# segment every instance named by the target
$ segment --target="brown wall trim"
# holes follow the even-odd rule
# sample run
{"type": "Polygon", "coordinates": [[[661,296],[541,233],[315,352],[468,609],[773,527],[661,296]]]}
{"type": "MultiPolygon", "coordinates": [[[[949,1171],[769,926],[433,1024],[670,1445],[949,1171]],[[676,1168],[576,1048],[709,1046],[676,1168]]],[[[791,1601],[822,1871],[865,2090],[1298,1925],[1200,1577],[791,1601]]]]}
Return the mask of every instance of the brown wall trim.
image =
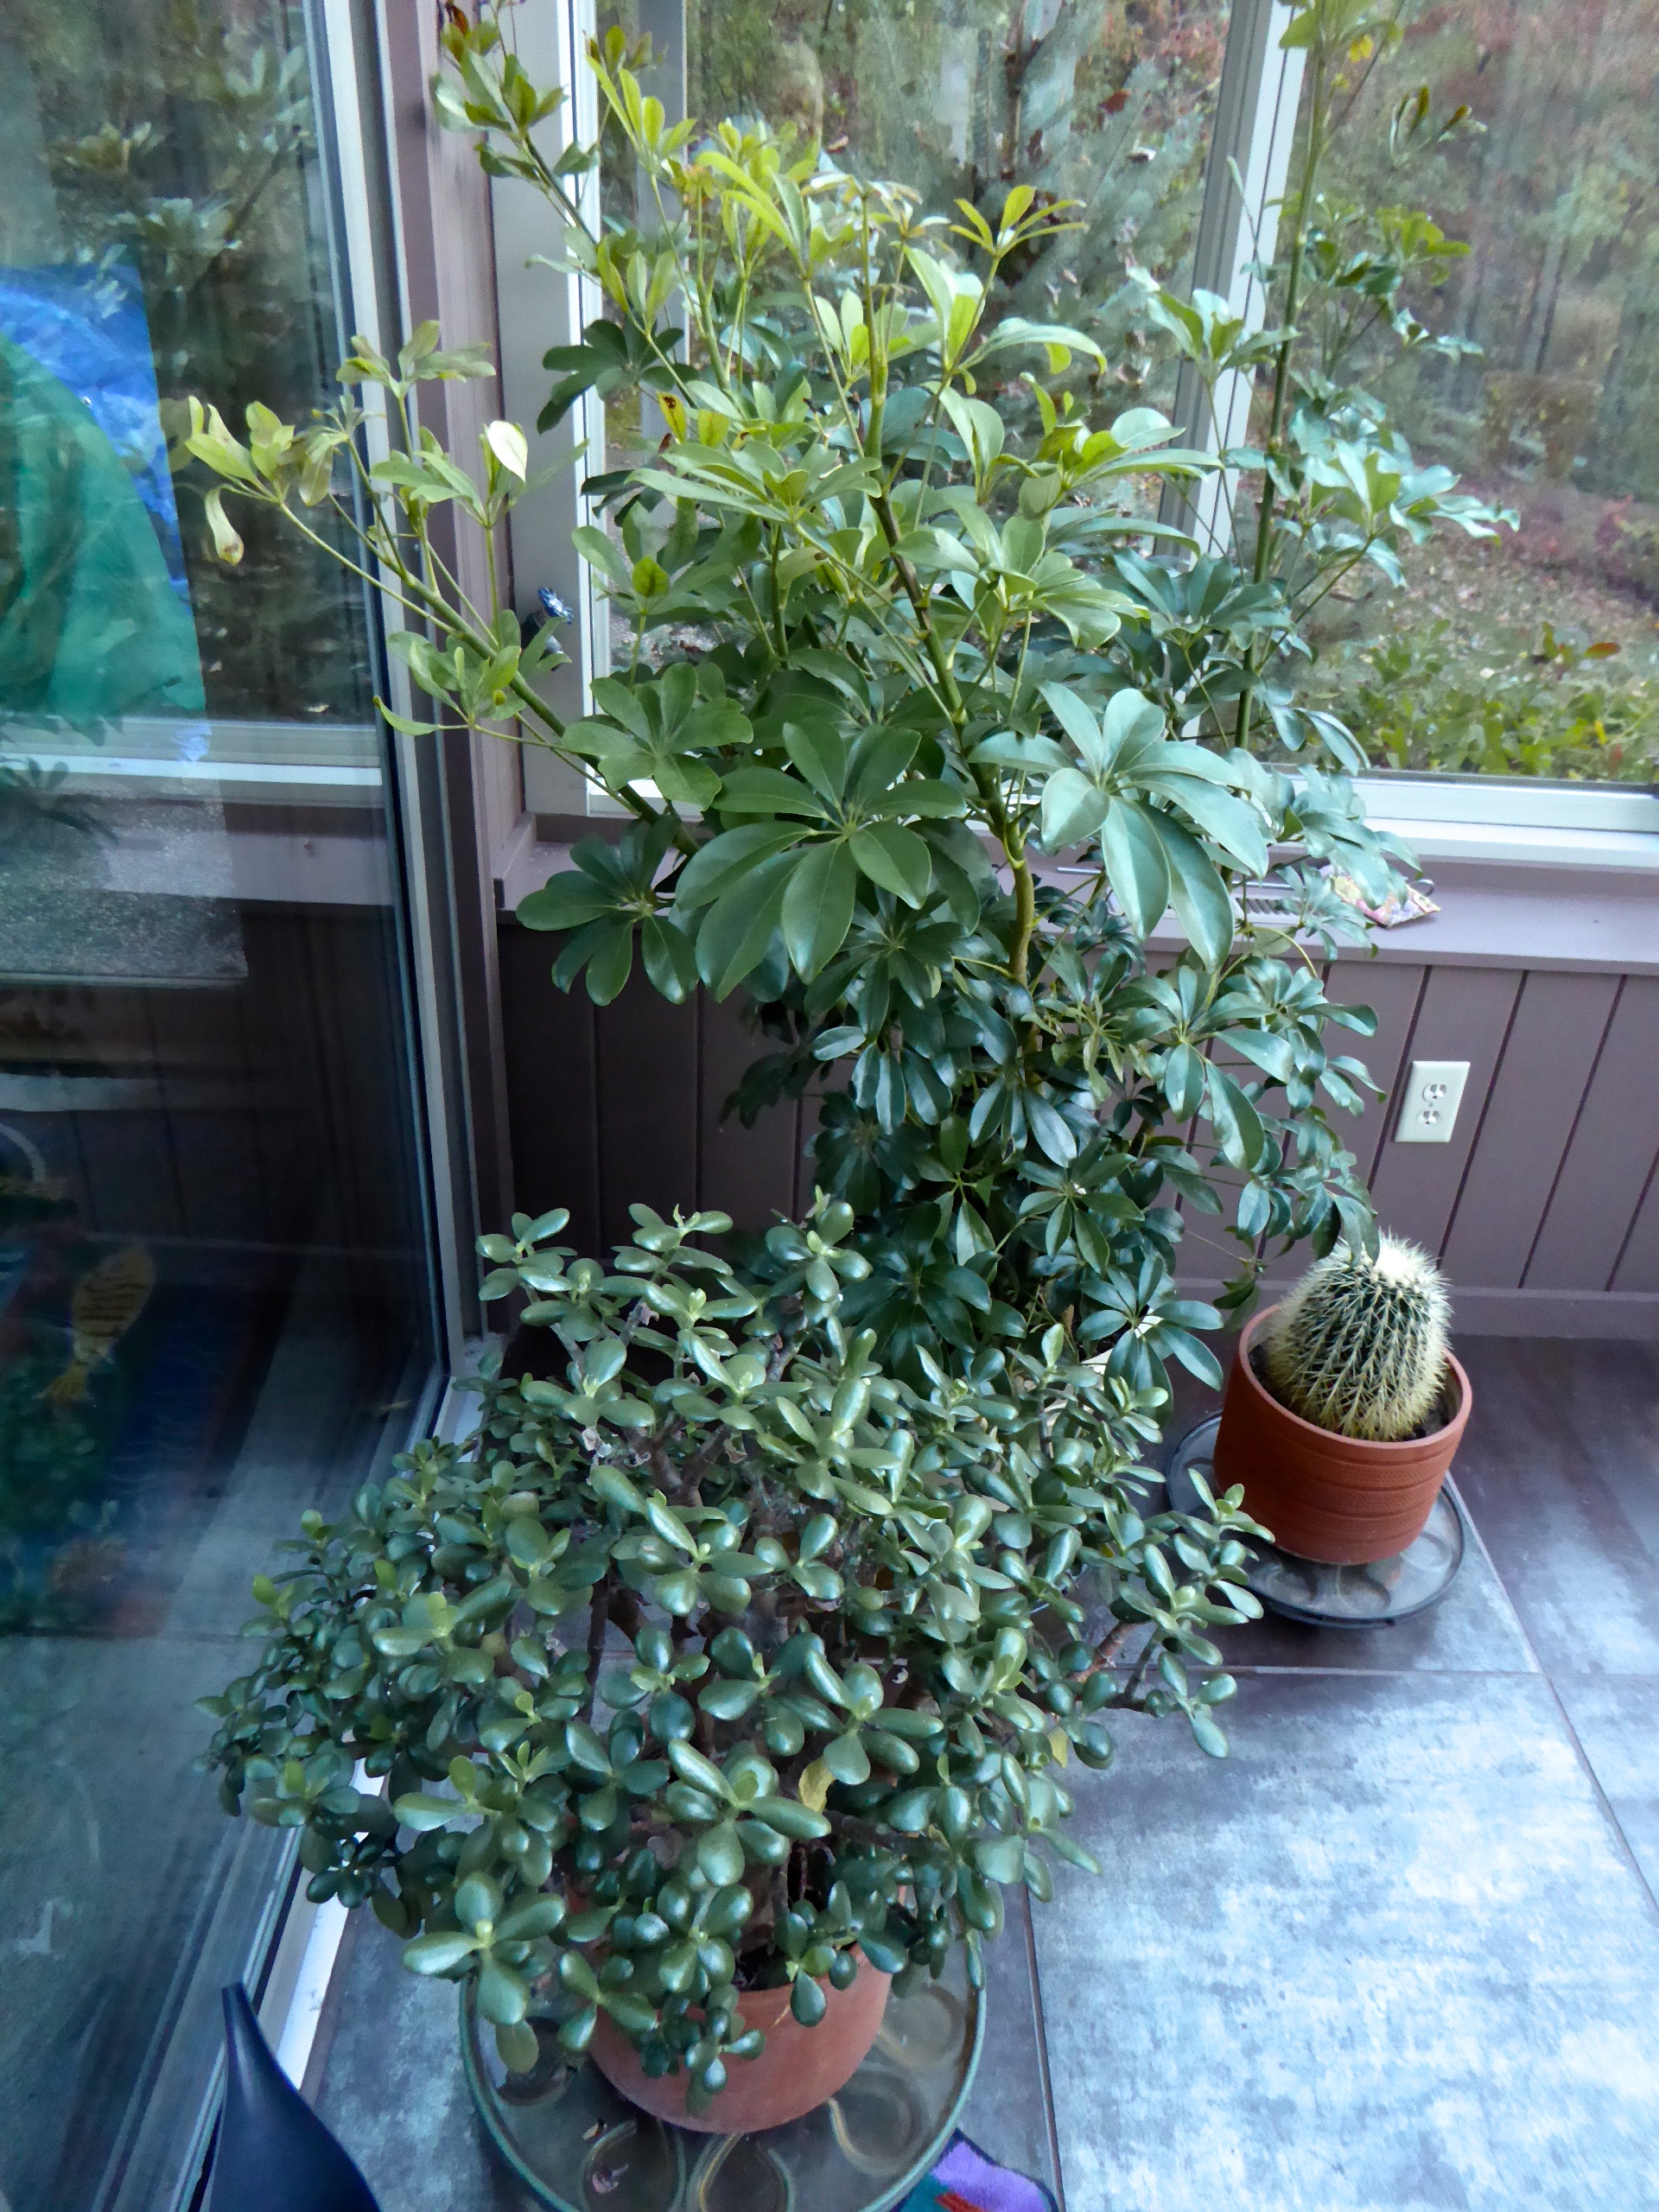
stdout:
{"type": "MultiPolygon", "coordinates": [[[[438,67],[440,10],[434,0],[392,0],[380,10],[406,322],[436,320],[447,343],[498,342],[496,281],[489,191],[469,139],[442,130],[431,110],[429,86],[438,67]]],[[[522,787],[516,748],[457,728],[427,741],[437,747],[454,937],[454,979],[466,1093],[467,1159],[479,1228],[499,1226],[510,1213],[513,1182],[496,934],[493,854],[520,810],[522,787]]],[[[499,409],[499,384],[493,378],[421,386],[422,416],[466,466],[477,453],[479,430],[499,409]]],[[[468,540],[445,548],[464,585],[476,595],[486,586],[483,548],[468,540]]]]}
{"type": "MultiPolygon", "coordinates": [[[[1659,1294],[1585,1293],[1497,1289],[1453,1286],[1453,1338],[1493,1336],[1659,1342],[1659,1294]]],[[[1211,1300],[1222,1287],[1220,1278],[1181,1276],[1184,1295],[1211,1300]]],[[[1294,1278],[1262,1286],[1268,1302],[1294,1278]]]]}

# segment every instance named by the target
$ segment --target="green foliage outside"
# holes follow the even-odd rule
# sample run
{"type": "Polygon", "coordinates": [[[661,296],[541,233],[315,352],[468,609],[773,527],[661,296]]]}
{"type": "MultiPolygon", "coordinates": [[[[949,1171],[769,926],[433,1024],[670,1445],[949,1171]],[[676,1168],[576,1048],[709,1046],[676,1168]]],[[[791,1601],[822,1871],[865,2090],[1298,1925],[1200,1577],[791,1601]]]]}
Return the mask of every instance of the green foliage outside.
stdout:
{"type": "Polygon", "coordinates": [[[1345,644],[1327,652],[1319,675],[1331,707],[1351,721],[1376,767],[1417,772],[1475,773],[1643,784],[1659,782],[1659,677],[1619,677],[1611,640],[1584,647],[1556,637],[1547,623],[1534,645],[1494,645],[1494,659],[1477,666],[1447,621],[1429,620],[1359,645],[1345,644]]]}
{"type": "Polygon", "coordinates": [[[1314,636],[1332,664],[1321,688],[1384,765],[1578,779],[1652,780],[1656,606],[1659,606],[1659,449],[1656,448],[1655,334],[1659,327],[1659,154],[1650,84],[1653,14],[1643,0],[1502,0],[1476,9],[1402,0],[1396,37],[1361,42],[1341,65],[1343,109],[1324,174],[1333,206],[1380,209],[1402,195],[1392,118],[1426,79],[1435,86],[1437,116],[1467,104],[1468,123],[1418,148],[1409,200],[1433,210],[1446,247],[1408,271],[1401,298],[1413,315],[1454,341],[1440,348],[1395,348],[1385,327],[1362,335],[1351,371],[1410,433],[1521,519],[1520,533],[1447,578],[1440,559],[1408,559],[1404,598],[1379,588],[1333,601],[1314,636]],[[1425,637],[1425,603],[1449,600],[1443,630],[1425,637]],[[1586,653],[1610,645],[1618,656],[1583,666],[1586,653]]]}
{"type": "MultiPolygon", "coordinates": [[[[1076,226],[1032,245],[998,271],[992,310],[1062,316],[1096,339],[1113,365],[1096,404],[1120,408],[1140,399],[1169,407],[1174,376],[1146,320],[1140,269],[1180,287],[1189,267],[1228,19],[1219,0],[1155,0],[1130,10],[1098,0],[967,0],[967,5],[920,6],[887,0],[692,1],[687,10],[689,101],[694,114],[759,117],[818,141],[840,166],[906,184],[930,209],[966,200],[993,220],[1014,183],[1028,183],[1042,199],[1072,202],[1076,226]]],[[[1027,399],[1011,378],[998,403],[1027,399]]]]}

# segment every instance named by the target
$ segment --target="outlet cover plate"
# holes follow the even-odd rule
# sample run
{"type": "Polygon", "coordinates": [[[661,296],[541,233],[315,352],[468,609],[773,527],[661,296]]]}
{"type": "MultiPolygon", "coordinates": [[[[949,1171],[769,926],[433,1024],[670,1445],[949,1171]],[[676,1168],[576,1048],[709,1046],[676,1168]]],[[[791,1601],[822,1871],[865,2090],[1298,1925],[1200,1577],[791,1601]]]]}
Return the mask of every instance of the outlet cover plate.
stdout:
{"type": "Polygon", "coordinates": [[[1395,1141],[1404,1143],[1446,1143],[1451,1141],[1471,1065],[1465,1061],[1421,1060],[1412,1062],[1403,1095],[1395,1141]]]}

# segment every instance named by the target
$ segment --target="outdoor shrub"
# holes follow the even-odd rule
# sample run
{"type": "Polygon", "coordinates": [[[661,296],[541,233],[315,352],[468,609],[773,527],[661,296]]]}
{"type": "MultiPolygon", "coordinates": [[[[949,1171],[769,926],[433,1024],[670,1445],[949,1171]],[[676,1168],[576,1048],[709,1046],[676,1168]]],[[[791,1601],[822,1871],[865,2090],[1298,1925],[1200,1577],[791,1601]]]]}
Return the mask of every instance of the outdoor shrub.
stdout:
{"type": "Polygon", "coordinates": [[[1413,624],[1389,636],[1332,656],[1324,672],[1332,704],[1357,731],[1379,766],[1422,772],[1467,772],[1646,783],[1659,778],[1659,681],[1617,674],[1611,642],[1578,645],[1544,626],[1535,645],[1517,647],[1492,642],[1484,665],[1444,621],[1413,624]]]}
{"type": "Polygon", "coordinates": [[[1156,1427],[1152,1395],[1069,1357],[1063,1333],[914,1389],[882,1370],[872,1335],[844,1325],[842,1286],[863,1276],[846,1205],[821,1198],[808,1221],[770,1232],[797,1288],[749,1284],[697,1240],[730,1230],[720,1214],[664,1222],[643,1205],[610,1271],[556,1243],[563,1211],[485,1240],[489,1295],[528,1291],[530,1332],[549,1331],[559,1379],[484,1379],[478,1434],[467,1446],[423,1443],[334,1525],[308,1513],[292,1568],[257,1582],[258,1662],[207,1706],[226,1806],[297,1830],[311,1897],[372,1904],[416,1972],[473,1980],[509,2067],[536,2062],[536,2021],[578,2053],[606,2012],[657,2074],[687,2066],[697,2109],[761,2039],[743,2023],[744,1991],[790,1982],[794,2017],[812,2024],[864,1957],[906,1985],[964,1942],[973,1980],[1009,1882],[1050,1897],[1054,1859],[1093,1866],[1065,1834],[1068,1764],[1108,1765],[1113,1709],[1184,1713],[1203,1750],[1225,1750],[1213,1709],[1233,1693],[1209,1630],[1259,1613],[1243,1580],[1249,1521],[1235,1491],[1202,1515],[1141,1514],[1135,1459],[1156,1427]],[[353,1786],[356,1762],[389,1783],[385,1798],[353,1786]]]}

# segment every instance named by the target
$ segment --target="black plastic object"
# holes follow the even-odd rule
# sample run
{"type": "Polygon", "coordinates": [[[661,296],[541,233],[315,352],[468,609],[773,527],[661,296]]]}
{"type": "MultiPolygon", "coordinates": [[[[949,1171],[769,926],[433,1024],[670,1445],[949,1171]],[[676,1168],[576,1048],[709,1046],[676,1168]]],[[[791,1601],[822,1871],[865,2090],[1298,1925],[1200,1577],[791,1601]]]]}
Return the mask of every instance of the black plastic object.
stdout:
{"type": "Polygon", "coordinates": [[[378,2212],[377,2202],[354,2163],[280,2069],[258,2025],[245,1990],[238,1981],[223,1990],[226,2043],[226,2081],[207,2212],[378,2212]]]}

